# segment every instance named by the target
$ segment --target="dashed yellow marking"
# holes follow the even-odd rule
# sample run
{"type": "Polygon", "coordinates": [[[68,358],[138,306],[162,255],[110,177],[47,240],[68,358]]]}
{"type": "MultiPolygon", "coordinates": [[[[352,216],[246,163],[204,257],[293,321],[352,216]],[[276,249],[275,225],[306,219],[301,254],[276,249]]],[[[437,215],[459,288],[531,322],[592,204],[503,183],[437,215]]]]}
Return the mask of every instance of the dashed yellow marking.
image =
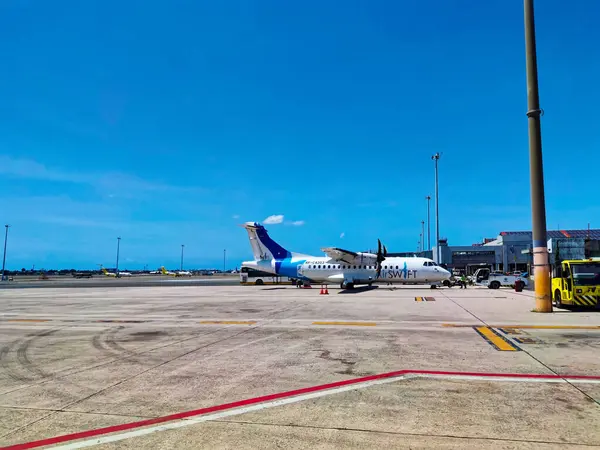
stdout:
{"type": "Polygon", "coordinates": [[[475,331],[483,337],[484,339],[498,350],[503,351],[519,351],[520,349],[512,344],[507,340],[495,332],[491,328],[484,326],[480,327],[474,327],[475,331]]]}
{"type": "Polygon", "coordinates": [[[51,320],[47,319],[9,319],[8,322],[16,322],[29,323],[33,323],[48,322],[51,320]]]}
{"type": "Polygon", "coordinates": [[[422,297],[415,297],[415,301],[419,302],[424,301],[424,298],[422,297]]]}
{"type": "Polygon", "coordinates": [[[319,322],[314,322],[311,324],[316,325],[333,325],[354,326],[376,326],[376,322],[356,322],[336,321],[317,321],[319,322]]]}
{"type": "Polygon", "coordinates": [[[234,325],[251,325],[256,324],[256,321],[201,321],[198,323],[203,324],[215,324],[234,325]]]}

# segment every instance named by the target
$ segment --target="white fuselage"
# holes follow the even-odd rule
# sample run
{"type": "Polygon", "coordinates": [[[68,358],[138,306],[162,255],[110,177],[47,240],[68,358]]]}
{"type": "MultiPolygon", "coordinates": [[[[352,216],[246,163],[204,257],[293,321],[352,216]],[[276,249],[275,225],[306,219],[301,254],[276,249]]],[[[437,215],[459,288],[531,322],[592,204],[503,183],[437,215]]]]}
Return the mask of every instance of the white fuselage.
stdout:
{"type": "Polygon", "coordinates": [[[438,283],[449,278],[450,274],[444,269],[434,264],[431,260],[424,258],[409,258],[393,257],[387,258],[382,264],[381,271],[378,278],[375,264],[349,264],[345,262],[325,257],[307,259],[300,269],[300,275],[317,282],[351,282],[357,284],[365,284],[376,282],[381,282],[411,284],[423,284],[438,283]]]}
{"type": "Polygon", "coordinates": [[[367,284],[374,283],[429,284],[437,284],[450,278],[450,273],[429,259],[416,257],[409,258],[397,257],[388,257],[383,261],[381,271],[378,278],[376,267],[373,262],[362,264],[352,264],[325,256],[319,257],[296,254],[292,254],[291,258],[280,261],[274,259],[258,261],[247,261],[242,263],[242,267],[252,268],[278,275],[305,280],[311,282],[367,284]]]}

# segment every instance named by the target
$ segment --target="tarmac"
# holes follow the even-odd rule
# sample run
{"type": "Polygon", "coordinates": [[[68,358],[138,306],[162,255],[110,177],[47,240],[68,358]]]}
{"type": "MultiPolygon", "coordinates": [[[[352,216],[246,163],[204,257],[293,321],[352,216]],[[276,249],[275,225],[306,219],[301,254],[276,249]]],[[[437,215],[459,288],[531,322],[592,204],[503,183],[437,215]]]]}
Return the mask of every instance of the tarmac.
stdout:
{"type": "Polygon", "coordinates": [[[208,286],[239,285],[239,275],[233,274],[231,275],[209,276],[177,277],[161,275],[135,275],[131,277],[125,277],[117,278],[98,275],[88,278],[75,278],[69,275],[59,276],[50,276],[46,279],[41,279],[35,276],[15,276],[11,282],[0,282],[0,289],[60,288],[137,287],[141,286],[150,287],[173,286],[208,286]]]}
{"type": "Polygon", "coordinates": [[[290,286],[151,286],[47,288],[0,290],[0,446],[11,448],[158,448],[316,448],[513,449],[600,448],[600,312],[556,310],[554,314],[533,314],[533,293],[505,290],[412,287],[329,290],[329,295],[320,295],[318,288],[300,289],[290,286]]]}

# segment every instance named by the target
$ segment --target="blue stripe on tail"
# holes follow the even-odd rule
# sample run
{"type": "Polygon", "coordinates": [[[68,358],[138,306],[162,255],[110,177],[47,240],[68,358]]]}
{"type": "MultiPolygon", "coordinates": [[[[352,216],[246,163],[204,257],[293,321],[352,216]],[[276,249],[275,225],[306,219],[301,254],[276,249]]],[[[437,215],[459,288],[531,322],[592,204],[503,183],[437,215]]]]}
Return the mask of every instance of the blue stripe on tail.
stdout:
{"type": "Polygon", "coordinates": [[[256,230],[257,236],[260,241],[273,255],[275,260],[282,260],[286,258],[291,258],[291,253],[280,245],[271,239],[266,230],[263,226],[259,225],[256,230]]]}

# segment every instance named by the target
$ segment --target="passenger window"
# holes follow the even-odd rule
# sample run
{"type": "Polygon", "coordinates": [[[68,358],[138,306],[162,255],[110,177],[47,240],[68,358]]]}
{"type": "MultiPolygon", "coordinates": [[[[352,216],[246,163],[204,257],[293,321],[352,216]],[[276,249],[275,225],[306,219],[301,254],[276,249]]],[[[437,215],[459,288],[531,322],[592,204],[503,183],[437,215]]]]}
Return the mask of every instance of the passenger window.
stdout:
{"type": "Polygon", "coordinates": [[[354,269],[356,269],[356,266],[353,266],[354,269]]]}
{"type": "Polygon", "coordinates": [[[385,268],[383,269],[387,269],[387,265],[383,267],[385,268]]]}
{"type": "Polygon", "coordinates": [[[396,270],[397,269],[400,267],[396,266],[396,270]]]}
{"type": "Polygon", "coordinates": [[[321,265],[318,265],[319,270],[321,267],[321,265]]]}
{"type": "Polygon", "coordinates": [[[330,269],[331,267],[331,265],[328,265],[327,268],[330,269]]]}

